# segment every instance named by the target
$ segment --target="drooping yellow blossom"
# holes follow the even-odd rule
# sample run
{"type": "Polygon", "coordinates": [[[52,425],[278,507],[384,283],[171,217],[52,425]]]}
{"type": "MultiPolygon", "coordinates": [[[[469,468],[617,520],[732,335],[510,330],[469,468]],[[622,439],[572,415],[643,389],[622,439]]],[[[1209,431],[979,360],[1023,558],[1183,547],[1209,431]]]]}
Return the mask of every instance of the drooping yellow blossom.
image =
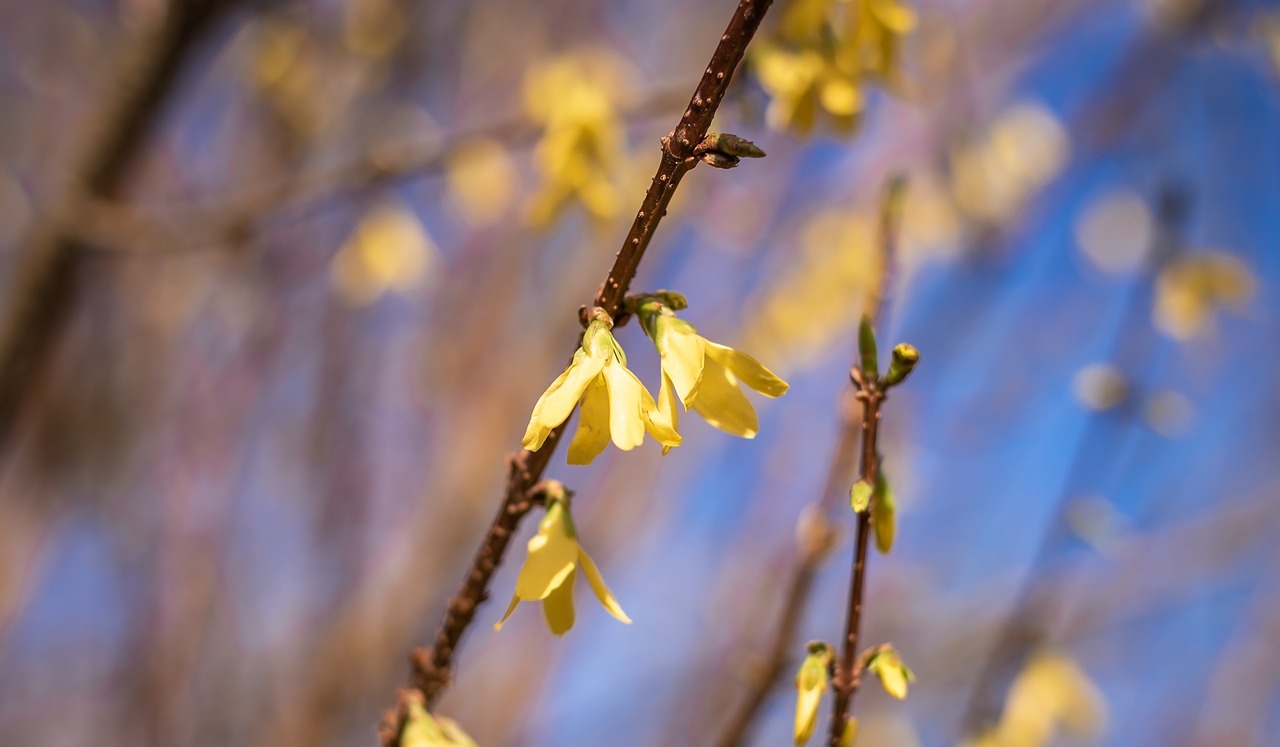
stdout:
{"type": "Polygon", "coordinates": [[[828,644],[820,641],[813,641],[808,644],[807,649],[808,653],[795,677],[795,684],[798,691],[794,725],[794,742],[797,746],[806,744],[815,729],[818,708],[828,685],[832,651],[828,644]]]}
{"type": "Polygon", "coordinates": [[[555,220],[573,201],[580,204],[595,218],[606,221],[618,212],[621,202],[614,176],[623,154],[623,125],[615,100],[615,92],[624,89],[625,65],[615,56],[600,49],[563,56],[533,68],[524,82],[525,109],[535,120],[545,125],[545,131],[534,151],[534,162],[543,184],[531,203],[528,220],[535,227],[545,227],[555,220]]]}
{"type": "Polygon", "coordinates": [[[606,585],[596,565],[579,544],[575,527],[567,503],[562,497],[548,497],[546,515],[539,525],[538,533],[528,542],[526,560],[520,572],[511,602],[503,617],[493,628],[499,631],[521,601],[542,601],[545,620],[552,633],[559,636],[571,629],[575,619],[573,592],[576,570],[581,568],[597,598],[609,613],[620,621],[630,624],[630,620],[606,585]]]}
{"type": "Polygon", "coordinates": [[[627,365],[625,354],[610,332],[612,320],[598,307],[569,368],[555,380],[539,399],[534,408],[522,444],[529,451],[539,450],[550,433],[568,418],[577,402],[582,404],[578,428],[568,450],[568,464],[588,464],[604,450],[610,440],[620,449],[629,450],[641,444],[647,431],[667,449],[679,445],[681,439],[671,419],[660,412],[652,396],[627,365]]]}
{"type": "Polygon", "coordinates": [[[686,410],[692,408],[710,424],[726,432],[746,438],[753,438],[758,430],[758,420],[753,407],[740,388],[740,382],[768,397],[779,397],[788,390],[789,385],[747,354],[707,340],[698,334],[694,326],[676,316],[673,311],[687,307],[684,297],[677,293],[661,291],[656,294],[635,297],[630,301],[661,357],[662,377],[658,402],[659,411],[674,425],[678,424],[677,395],[686,410]]]}
{"type": "Polygon", "coordinates": [[[1155,305],[1153,313],[1156,326],[1177,340],[1188,340],[1210,327],[1214,312],[1220,308],[1238,308],[1251,298],[1255,290],[1256,281],[1252,273],[1242,262],[1231,255],[1219,252],[1199,252],[1172,260],[1161,269],[1157,278],[1155,305]]]}
{"type": "Polygon", "coordinates": [[[909,668],[903,663],[897,651],[892,646],[885,644],[871,658],[867,665],[867,669],[878,676],[886,692],[898,699],[905,699],[908,688],[908,683],[914,682],[916,678],[909,668]]]}
{"type": "Polygon", "coordinates": [[[408,717],[402,731],[399,744],[403,747],[477,747],[476,743],[452,720],[444,717],[434,716],[426,710],[420,699],[410,700],[408,707],[408,717]]]}

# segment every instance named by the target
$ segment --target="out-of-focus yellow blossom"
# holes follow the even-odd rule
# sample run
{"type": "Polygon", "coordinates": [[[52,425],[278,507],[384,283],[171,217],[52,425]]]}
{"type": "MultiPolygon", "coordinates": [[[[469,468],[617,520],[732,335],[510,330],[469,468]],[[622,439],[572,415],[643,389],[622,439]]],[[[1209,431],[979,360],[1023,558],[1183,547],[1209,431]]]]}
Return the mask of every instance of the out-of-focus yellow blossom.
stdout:
{"type": "Polygon", "coordinates": [[[908,689],[908,683],[914,682],[916,678],[909,668],[902,662],[898,652],[889,645],[884,645],[872,656],[867,666],[868,670],[878,676],[886,692],[898,699],[905,699],[908,689]]]}
{"type": "Polygon", "coordinates": [[[844,0],[850,6],[846,23],[848,42],[838,46],[838,55],[845,58],[844,64],[865,74],[873,74],[895,83],[898,76],[898,56],[902,38],[915,28],[917,19],[913,10],[896,0],[844,0]]]}
{"type": "Polygon", "coordinates": [[[501,217],[511,203],[517,178],[515,167],[502,144],[492,139],[476,139],[461,146],[450,155],[447,164],[447,176],[451,202],[458,207],[464,219],[473,227],[485,227],[493,224],[501,217]]]}
{"type": "Polygon", "coordinates": [[[580,347],[567,370],[552,383],[535,404],[522,444],[529,451],[539,450],[550,433],[568,418],[577,402],[582,404],[577,432],[569,446],[567,459],[569,464],[588,464],[604,450],[610,440],[620,449],[629,450],[641,444],[646,431],[667,448],[679,445],[681,439],[670,419],[660,412],[652,396],[627,365],[624,352],[611,333],[612,321],[603,309],[596,308],[580,347]]]}
{"type": "Polygon", "coordinates": [[[795,683],[797,690],[797,700],[794,724],[794,745],[804,745],[811,737],[816,725],[818,709],[822,698],[828,687],[830,667],[833,653],[829,645],[820,641],[813,641],[807,645],[807,655],[795,677],[795,683]]]}
{"type": "Polygon", "coordinates": [[[810,48],[790,50],[774,45],[762,45],[755,57],[755,69],[762,86],[771,97],[766,116],[770,128],[778,130],[791,130],[805,135],[814,129],[820,110],[829,116],[833,129],[843,133],[853,132],[864,103],[864,97],[855,74],[837,64],[833,56],[810,48]]]}
{"type": "Polygon", "coordinates": [[[1239,260],[1228,254],[1216,252],[1200,252],[1180,257],[1165,264],[1157,277],[1155,305],[1153,313],[1156,326],[1179,341],[1191,339],[1210,326],[1214,310],[1221,308],[1238,308],[1251,298],[1255,291],[1256,281],[1249,269],[1239,260]]]}
{"type": "Polygon", "coordinates": [[[351,235],[331,260],[330,277],[334,288],[342,299],[355,306],[369,305],[387,292],[409,292],[428,280],[439,260],[439,250],[412,211],[403,206],[387,204],[376,207],[362,217],[351,235]]]}
{"type": "Polygon", "coordinates": [[[677,396],[686,410],[692,408],[713,426],[731,434],[752,439],[758,431],[758,420],[753,407],[740,388],[739,382],[770,398],[780,397],[790,386],[749,355],[710,341],[697,334],[695,326],[675,316],[674,310],[688,307],[684,297],[675,292],[661,291],[657,294],[639,296],[629,300],[649,337],[653,340],[661,357],[662,379],[658,400],[659,412],[675,426],[678,422],[677,396]]]}
{"type": "Polygon", "coordinates": [[[531,202],[528,219],[534,227],[545,227],[557,219],[570,203],[579,202],[595,219],[606,220],[615,216],[621,206],[615,175],[625,157],[622,122],[616,106],[616,93],[624,89],[625,67],[615,55],[596,50],[560,57],[533,68],[526,77],[523,91],[526,110],[536,121],[545,124],[545,131],[534,152],[534,162],[543,183],[531,202]]]}
{"type": "Polygon", "coordinates": [[[399,744],[403,747],[477,747],[476,743],[452,720],[444,717],[434,716],[426,710],[420,699],[410,700],[408,707],[408,717],[401,733],[399,744]]]}
{"type": "Polygon", "coordinates": [[[802,229],[798,256],[789,256],[784,274],[764,290],[764,295],[749,304],[738,334],[743,346],[765,359],[780,362],[783,367],[801,368],[818,356],[826,353],[875,302],[883,271],[883,257],[878,248],[877,221],[863,211],[852,211],[842,206],[817,213],[802,229]]]}
{"type": "Polygon", "coordinates": [[[546,515],[540,523],[538,532],[528,543],[526,560],[517,579],[516,588],[507,611],[494,628],[499,631],[521,601],[542,601],[545,620],[552,633],[559,637],[572,628],[575,618],[573,599],[575,571],[581,568],[598,600],[612,616],[625,623],[632,623],[606,585],[595,563],[579,544],[575,527],[566,500],[551,495],[548,499],[546,515]]]}
{"type": "Polygon", "coordinates": [[[996,727],[977,740],[972,747],[1046,747],[1061,730],[1078,739],[1092,740],[1098,738],[1104,729],[1106,717],[1104,700],[1096,687],[1071,659],[1059,653],[1043,651],[1035,653],[1012,683],[1001,718],[996,727]]]}
{"type": "Polygon", "coordinates": [[[753,66],[762,86],[771,97],[767,117],[771,127],[806,133],[812,130],[820,114],[825,114],[837,132],[852,132],[864,104],[863,84],[871,78],[897,83],[899,76],[897,61],[901,38],[915,27],[915,13],[897,0],[799,0],[788,5],[782,15],[776,40],[758,45],[752,56],[753,66]]]}
{"type": "Polygon", "coordinates": [[[1060,171],[1069,154],[1070,142],[1060,121],[1042,105],[1031,103],[1018,103],[1001,113],[984,135],[954,149],[950,155],[951,191],[957,205],[969,216],[988,224],[1002,224],[1013,218],[1031,197],[1060,171]]]}

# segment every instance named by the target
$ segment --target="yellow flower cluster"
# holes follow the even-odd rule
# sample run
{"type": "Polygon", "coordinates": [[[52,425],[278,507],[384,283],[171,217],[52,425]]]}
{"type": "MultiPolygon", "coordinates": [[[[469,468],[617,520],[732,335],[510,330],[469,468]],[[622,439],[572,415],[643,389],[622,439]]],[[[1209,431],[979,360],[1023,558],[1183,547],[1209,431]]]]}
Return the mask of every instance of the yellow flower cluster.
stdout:
{"type": "Polygon", "coordinates": [[[634,297],[629,302],[661,356],[662,379],[658,402],[627,366],[626,355],[611,333],[612,321],[603,309],[596,308],[581,345],[567,370],[554,380],[535,405],[522,443],[530,452],[540,449],[551,432],[565,421],[578,403],[582,403],[578,429],[568,449],[568,464],[590,464],[611,441],[624,451],[642,444],[646,431],[662,444],[664,454],[679,443],[677,398],[686,410],[693,409],[710,424],[733,435],[753,439],[759,428],[754,408],[741,390],[741,383],[766,396],[775,398],[787,392],[788,384],[747,354],[702,338],[693,326],[673,313],[688,306],[679,293],[664,292],[634,297]]]}
{"type": "Polygon", "coordinates": [[[864,105],[863,86],[872,79],[894,84],[899,81],[898,54],[902,37],[911,32],[917,23],[915,13],[897,0],[794,0],[783,13],[777,38],[761,45],[753,55],[753,69],[771,99],[767,115],[771,127],[807,133],[812,130],[818,117],[823,114],[838,131],[851,132],[864,105]]]}
{"type": "Polygon", "coordinates": [[[529,211],[529,223],[536,228],[546,227],[556,220],[571,203],[579,203],[597,220],[606,220],[616,215],[620,207],[618,188],[612,176],[623,153],[623,124],[616,105],[616,92],[623,89],[624,69],[618,58],[603,52],[584,52],[558,58],[532,69],[526,78],[523,91],[525,107],[531,117],[545,126],[545,131],[534,152],[534,162],[543,184],[534,196],[529,211]]]}
{"type": "MultiPolygon", "coordinates": [[[[783,395],[789,386],[752,357],[699,336],[693,326],[675,316],[674,311],[688,306],[681,295],[664,291],[628,298],[628,307],[637,315],[662,357],[662,381],[658,403],[627,365],[625,353],[612,334],[612,318],[601,308],[594,309],[580,347],[566,370],[546,389],[535,405],[522,442],[525,448],[537,452],[580,404],[579,426],[568,448],[568,463],[587,465],[612,441],[619,449],[630,450],[643,442],[646,432],[663,445],[664,454],[683,440],[676,430],[678,397],[686,409],[692,408],[718,429],[747,438],[754,437],[759,427],[755,411],[739,387],[740,382],[771,398],[783,395]]],[[[566,493],[561,485],[559,493],[547,496],[547,512],[528,550],[509,608],[494,629],[500,629],[521,601],[541,601],[548,626],[555,635],[565,634],[574,624],[573,591],[575,571],[581,567],[598,599],[613,616],[624,622],[631,622],[604,583],[594,562],[581,548],[568,506],[566,493]]]]}

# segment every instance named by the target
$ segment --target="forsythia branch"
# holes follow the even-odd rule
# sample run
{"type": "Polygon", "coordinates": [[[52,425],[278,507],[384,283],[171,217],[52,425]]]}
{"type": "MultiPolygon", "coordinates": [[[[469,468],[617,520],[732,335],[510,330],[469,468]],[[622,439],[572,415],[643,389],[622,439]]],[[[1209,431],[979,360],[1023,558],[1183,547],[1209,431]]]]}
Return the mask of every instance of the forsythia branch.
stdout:
{"type": "MultiPolygon", "coordinates": [[[[840,426],[836,444],[822,491],[813,507],[818,530],[804,533],[805,539],[797,550],[797,560],[783,595],[782,614],[772,635],[762,674],[752,682],[746,697],[714,743],[720,747],[738,747],[749,734],[770,692],[781,679],[794,646],[801,616],[810,596],[814,579],[826,557],[832,543],[830,517],[854,468],[862,422],[854,393],[846,390],[838,403],[840,426]]],[[[887,181],[881,196],[879,237],[881,272],[868,304],[869,314],[874,322],[881,322],[891,280],[890,268],[895,257],[905,182],[900,175],[887,181]]]]}
{"type": "MultiPolygon", "coordinates": [[[[672,133],[663,139],[661,161],[633,224],[593,303],[620,323],[624,298],[646,250],[682,177],[696,165],[695,149],[705,137],[735,71],[772,0],[741,0],[733,15],[681,119],[672,133]]],[[[532,505],[529,493],[543,472],[564,431],[563,424],[554,430],[537,452],[522,451],[510,457],[506,493],[459,592],[449,602],[445,619],[431,650],[417,649],[412,656],[411,692],[418,691],[427,705],[433,704],[450,680],[454,652],[480,604],[488,597],[488,583],[504,555],[511,536],[532,505]]],[[[398,707],[385,715],[379,735],[386,746],[398,745],[409,701],[402,693],[398,707]]]]}

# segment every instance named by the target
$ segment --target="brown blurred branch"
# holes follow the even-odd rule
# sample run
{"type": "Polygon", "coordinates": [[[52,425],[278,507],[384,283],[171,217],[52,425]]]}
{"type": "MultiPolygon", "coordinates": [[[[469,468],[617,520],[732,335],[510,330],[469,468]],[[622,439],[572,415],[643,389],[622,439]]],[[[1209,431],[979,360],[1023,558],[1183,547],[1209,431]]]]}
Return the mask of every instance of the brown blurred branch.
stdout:
{"type": "Polygon", "coordinates": [[[51,345],[70,314],[76,292],[77,257],[85,250],[74,229],[84,205],[93,201],[118,198],[184,68],[190,60],[200,40],[215,23],[243,0],[174,0],[160,24],[131,52],[113,84],[107,87],[97,119],[90,125],[86,149],[69,187],[50,212],[48,220],[32,230],[32,239],[15,273],[0,322],[0,453],[7,448],[24,400],[42,373],[51,345]]]}
{"type": "MultiPolygon", "coordinates": [[[[88,207],[92,211],[81,229],[85,237],[106,245],[111,253],[173,253],[177,251],[206,251],[253,238],[269,217],[292,210],[301,210],[347,194],[440,173],[447,165],[450,157],[469,141],[480,139],[495,140],[512,146],[530,143],[542,132],[542,126],[526,117],[516,116],[461,128],[444,136],[374,142],[355,158],[332,167],[282,178],[274,183],[236,190],[234,194],[208,198],[188,206],[161,208],[165,214],[151,214],[142,206],[101,201],[88,207]]],[[[684,103],[683,95],[673,88],[652,90],[622,107],[623,117],[638,119],[666,112],[684,103]]]]}
{"type": "MultiPolygon", "coordinates": [[[[671,134],[663,139],[661,161],[632,226],[593,302],[620,322],[621,304],[646,250],[681,179],[698,163],[693,151],[704,138],[735,71],[772,0],[741,0],[733,15],[681,119],[671,134]]],[[[416,691],[428,705],[433,704],[450,680],[454,652],[480,604],[487,600],[489,580],[504,555],[511,536],[530,507],[529,491],[539,480],[564,431],[562,423],[537,452],[522,451],[510,457],[506,493],[461,589],[449,602],[445,618],[432,649],[417,648],[411,657],[411,689],[402,693],[398,709],[387,712],[379,733],[385,745],[397,745],[403,725],[407,695],[416,691]]]]}
{"type": "MultiPolygon", "coordinates": [[[[815,577],[827,554],[827,543],[818,538],[806,538],[797,549],[798,558],[783,595],[782,614],[773,633],[762,673],[752,681],[748,694],[715,743],[720,747],[738,747],[749,734],[769,694],[782,678],[815,577]]],[[[840,426],[836,445],[822,490],[814,505],[821,536],[829,531],[830,516],[852,471],[862,425],[862,419],[852,392],[845,389],[838,404],[840,426]]],[[[892,277],[891,268],[895,256],[905,185],[904,177],[890,178],[883,189],[880,207],[879,241],[881,253],[881,271],[869,305],[869,313],[874,323],[881,323],[892,277]]]]}

